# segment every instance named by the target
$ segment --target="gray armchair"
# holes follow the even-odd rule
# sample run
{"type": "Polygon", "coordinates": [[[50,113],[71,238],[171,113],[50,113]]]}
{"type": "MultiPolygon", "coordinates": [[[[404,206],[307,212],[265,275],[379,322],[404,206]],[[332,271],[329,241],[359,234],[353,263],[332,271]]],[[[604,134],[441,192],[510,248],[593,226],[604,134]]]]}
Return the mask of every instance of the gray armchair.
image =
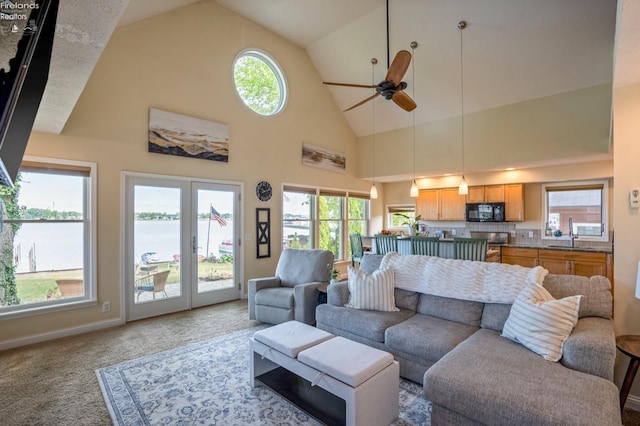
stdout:
{"type": "Polygon", "coordinates": [[[311,325],[315,325],[315,309],[318,303],[318,286],[329,283],[334,257],[332,251],[322,250],[310,250],[284,249],[279,259],[274,277],[248,279],[248,298],[249,318],[265,323],[276,324],[292,320],[298,321],[311,325]]]}

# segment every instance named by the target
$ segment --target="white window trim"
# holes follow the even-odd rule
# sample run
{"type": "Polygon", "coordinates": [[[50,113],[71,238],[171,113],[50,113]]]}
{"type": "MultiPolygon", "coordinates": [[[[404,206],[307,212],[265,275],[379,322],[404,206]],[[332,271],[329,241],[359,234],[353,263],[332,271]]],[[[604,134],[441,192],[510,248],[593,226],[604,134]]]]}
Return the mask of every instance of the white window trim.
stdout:
{"type": "Polygon", "coordinates": [[[560,237],[548,236],[545,235],[548,206],[547,188],[571,186],[603,185],[602,194],[602,222],[604,229],[602,237],[584,236],[578,235],[577,241],[605,242],[609,242],[609,182],[606,178],[601,180],[574,181],[550,183],[541,185],[542,206],[541,219],[541,239],[545,240],[564,241],[571,240],[567,234],[560,237]]]}
{"type": "Polygon", "coordinates": [[[405,204],[390,204],[386,205],[385,209],[386,211],[386,215],[385,219],[387,227],[386,229],[393,231],[407,231],[407,225],[401,226],[391,226],[391,214],[393,214],[389,211],[393,208],[401,208],[405,207],[407,208],[414,207],[414,215],[415,213],[415,205],[408,204],[404,203],[405,204]]]}
{"type": "Polygon", "coordinates": [[[87,215],[89,219],[89,228],[86,234],[89,250],[85,252],[84,267],[84,276],[86,280],[84,296],[22,305],[17,305],[0,309],[0,320],[17,318],[68,310],[96,306],[98,301],[97,294],[97,210],[97,163],[35,156],[24,156],[23,161],[57,164],[65,166],[78,166],[90,169],[89,175],[90,185],[87,196],[86,203],[87,215]]]}

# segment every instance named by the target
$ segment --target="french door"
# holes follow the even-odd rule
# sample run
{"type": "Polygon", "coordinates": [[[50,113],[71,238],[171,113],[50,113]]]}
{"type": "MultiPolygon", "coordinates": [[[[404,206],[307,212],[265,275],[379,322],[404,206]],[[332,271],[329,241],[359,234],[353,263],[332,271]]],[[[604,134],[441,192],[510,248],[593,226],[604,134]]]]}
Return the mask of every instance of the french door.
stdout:
{"type": "Polygon", "coordinates": [[[127,320],[134,320],[240,298],[240,242],[241,228],[240,201],[241,185],[229,183],[206,182],[183,179],[134,175],[126,175],[125,180],[125,237],[126,293],[127,320]]]}

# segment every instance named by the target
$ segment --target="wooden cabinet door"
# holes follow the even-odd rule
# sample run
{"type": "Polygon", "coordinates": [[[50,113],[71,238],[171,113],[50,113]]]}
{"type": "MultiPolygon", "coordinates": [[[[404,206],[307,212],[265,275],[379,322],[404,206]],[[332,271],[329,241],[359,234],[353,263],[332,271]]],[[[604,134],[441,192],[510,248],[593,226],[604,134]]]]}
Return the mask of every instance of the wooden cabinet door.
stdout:
{"type": "Polygon", "coordinates": [[[436,188],[432,190],[420,190],[418,198],[416,200],[416,215],[422,215],[422,220],[429,221],[433,221],[438,220],[439,206],[439,192],[436,188]]]}
{"type": "Polygon", "coordinates": [[[468,193],[466,197],[466,203],[481,203],[485,201],[485,186],[470,186],[468,189],[468,193]]]}
{"type": "Polygon", "coordinates": [[[538,265],[538,249],[532,248],[503,247],[502,247],[501,263],[504,263],[523,266],[526,267],[534,267],[538,265]]]}
{"type": "Polygon", "coordinates": [[[486,202],[505,202],[505,185],[491,185],[484,187],[484,194],[486,202]]]}
{"type": "Polygon", "coordinates": [[[524,221],[524,197],[523,184],[505,184],[505,221],[524,221]]]}
{"type": "Polygon", "coordinates": [[[440,220],[461,221],[465,221],[465,196],[459,195],[458,192],[458,188],[439,189],[440,207],[440,213],[439,218],[440,220]]]}
{"type": "Polygon", "coordinates": [[[573,261],[573,274],[588,277],[595,275],[607,276],[607,268],[606,264],[594,262],[573,261]]]}
{"type": "Polygon", "coordinates": [[[558,259],[540,258],[540,266],[548,270],[550,274],[557,274],[564,275],[571,274],[571,262],[563,259],[558,259]]]}

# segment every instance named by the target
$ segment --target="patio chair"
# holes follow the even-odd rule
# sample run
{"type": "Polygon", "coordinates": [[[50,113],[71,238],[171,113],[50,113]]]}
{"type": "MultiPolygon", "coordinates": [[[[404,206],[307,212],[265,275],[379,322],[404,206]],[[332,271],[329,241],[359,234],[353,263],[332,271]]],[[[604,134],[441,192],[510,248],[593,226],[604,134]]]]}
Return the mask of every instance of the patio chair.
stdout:
{"type": "Polygon", "coordinates": [[[436,237],[431,237],[411,236],[412,252],[414,254],[433,256],[439,256],[440,238],[436,237]]]}
{"type": "Polygon", "coordinates": [[[156,297],[156,293],[162,293],[164,297],[168,297],[165,288],[170,271],[171,270],[166,270],[143,276],[137,279],[134,286],[136,294],[136,300],[139,301],[140,295],[144,292],[152,292],[153,301],[156,297]]]}
{"type": "Polygon", "coordinates": [[[488,243],[486,239],[478,239],[470,238],[454,237],[454,258],[458,259],[480,261],[486,261],[487,247],[488,243]]]}
{"type": "Polygon", "coordinates": [[[393,235],[389,235],[377,234],[374,238],[376,250],[376,254],[386,254],[390,252],[397,252],[398,250],[397,236],[393,235]]]}
{"type": "Polygon", "coordinates": [[[355,262],[361,263],[360,262],[364,253],[364,249],[361,234],[353,233],[355,234],[349,234],[351,253],[352,267],[355,267],[355,262]]]}
{"type": "Polygon", "coordinates": [[[329,284],[334,257],[332,251],[315,249],[284,249],[280,255],[274,277],[248,279],[248,290],[249,318],[265,323],[277,324],[292,320],[303,322],[310,325],[315,325],[315,312],[319,297],[318,286],[329,284]]]}

